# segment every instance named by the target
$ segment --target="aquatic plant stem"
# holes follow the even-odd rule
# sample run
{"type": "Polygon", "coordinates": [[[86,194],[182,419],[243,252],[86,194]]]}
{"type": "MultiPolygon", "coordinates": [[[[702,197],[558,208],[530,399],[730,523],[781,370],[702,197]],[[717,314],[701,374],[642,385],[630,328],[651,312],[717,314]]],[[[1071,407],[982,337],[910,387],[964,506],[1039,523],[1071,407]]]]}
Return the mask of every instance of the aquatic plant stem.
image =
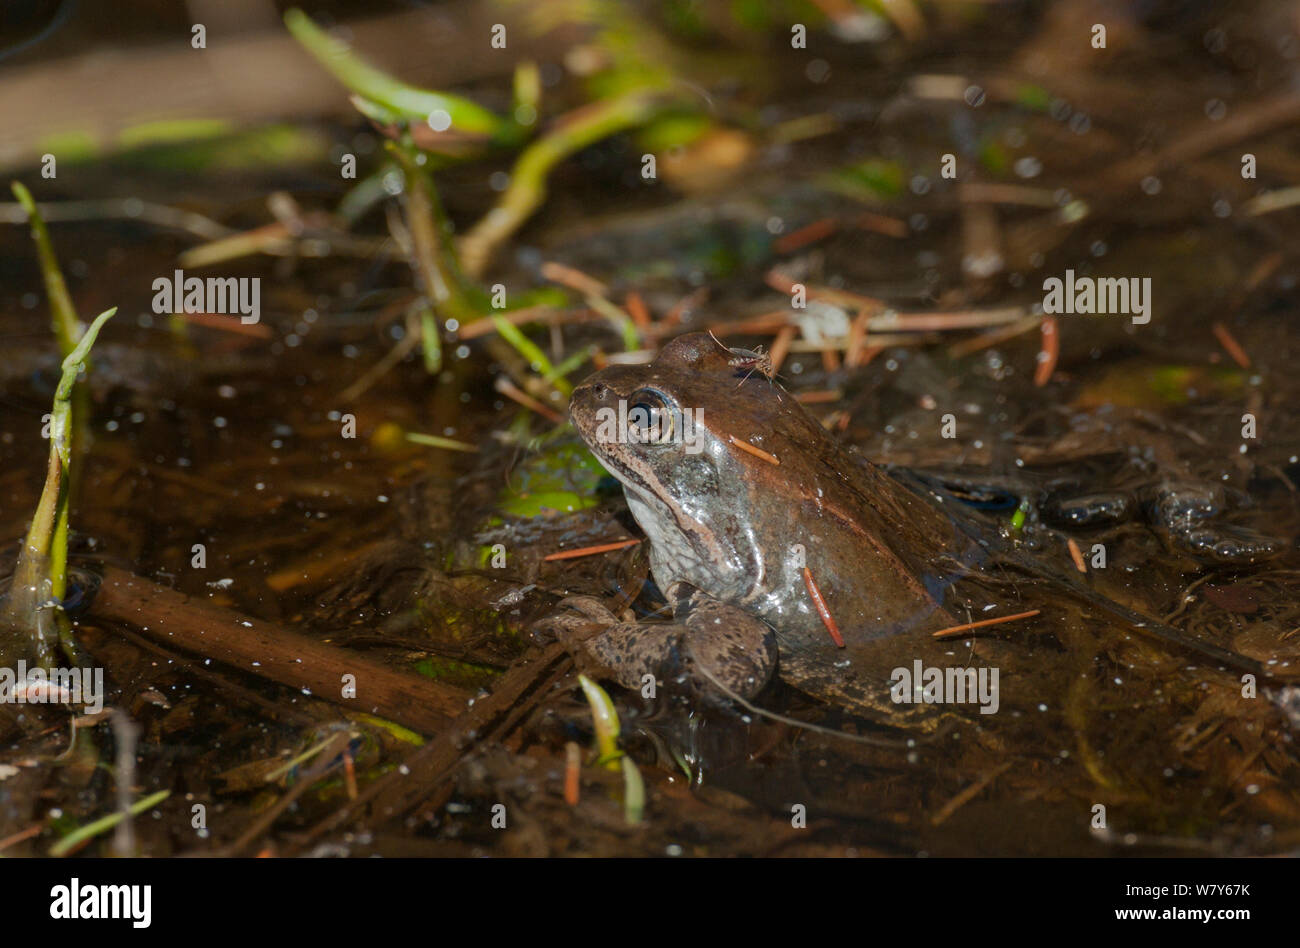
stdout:
{"type": "Polygon", "coordinates": [[[80,370],[102,326],[116,311],[116,307],[100,314],[63,361],[62,374],[54,397],[50,425],[50,448],[46,481],[31,525],[20,550],[8,596],[0,604],[0,663],[29,658],[46,667],[52,663],[54,641],[61,641],[67,650],[72,648],[70,624],[58,603],[66,593],[68,485],[71,460],[71,397],[80,370]]]}
{"type": "Polygon", "coordinates": [[[15,181],[11,185],[12,191],[28,217],[51,309],[52,324],[59,346],[60,355],[65,358],[70,354],[81,336],[83,327],[78,317],[57,261],[47,227],[39,212],[29,191],[22,183],[15,181]]]}
{"type": "Polygon", "coordinates": [[[108,815],[70,832],[50,849],[49,855],[58,857],[66,855],[75,849],[82,843],[115,827],[128,816],[136,816],[166,800],[171,794],[172,790],[162,790],[143,798],[132,805],[126,814],[120,811],[108,815]]]}
{"type": "Polygon", "coordinates": [[[477,277],[485,270],[494,251],[520,228],[545,199],[547,177],[554,166],[567,157],[609,136],[644,123],[657,114],[670,101],[661,90],[643,90],[596,102],[565,115],[547,132],[523,150],[512,169],[509,184],[495,207],[476,223],[460,242],[461,258],[468,274],[477,277]]]}
{"type": "Polygon", "coordinates": [[[408,120],[428,122],[435,112],[444,112],[450,118],[450,129],[461,134],[482,136],[497,144],[508,145],[517,143],[525,132],[514,121],[500,116],[465,98],[411,86],[366,63],[343,42],[330,35],[298,8],[285,12],[284,21],[291,34],[322,66],[351,91],[408,120]]]}
{"type": "Polygon", "coordinates": [[[546,381],[567,398],[572,394],[572,385],[560,375],[545,354],[514,325],[499,314],[492,314],[491,317],[500,337],[507,342],[537,370],[542,374],[546,381]]]}
{"type": "MultiPolygon", "coordinates": [[[[475,289],[462,271],[452,239],[452,229],[443,209],[431,176],[412,147],[389,143],[388,151],[397,161],[405,177],[405,198],[406,224],[411,237],[413,264],[427,297],[440,316],[468,323],[481,316],[485,308],[474,302],[475,289]]],[[[436,331],[427,333],[423,340],[425,366],[431,373],[441,367],[440,335],[436,331]]]]}

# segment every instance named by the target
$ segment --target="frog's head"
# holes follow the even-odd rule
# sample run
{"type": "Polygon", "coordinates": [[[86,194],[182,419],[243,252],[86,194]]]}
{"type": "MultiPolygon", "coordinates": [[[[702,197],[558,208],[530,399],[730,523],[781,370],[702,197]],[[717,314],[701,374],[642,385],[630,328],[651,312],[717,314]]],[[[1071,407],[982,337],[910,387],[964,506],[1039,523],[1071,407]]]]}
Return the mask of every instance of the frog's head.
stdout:
{"type": "Polygon", "coordinates": [[[592,375],[572,396],[569,413],[576,428],[601,463],[624,485],[631,511],[652,543],[651,565],[661,588],[680,578],[716,594],[733,593],[762,573],[762,548],[798,486],[789,482],[802,466],[787,446],[821,432],[797,403],[761,374],[754,372],[752,363],[705,332],[676,337],[649,365],[611,366],[592,375]],[[786,454],[780,466],[735,446],[739,440],[772,455],[786,454]]]}

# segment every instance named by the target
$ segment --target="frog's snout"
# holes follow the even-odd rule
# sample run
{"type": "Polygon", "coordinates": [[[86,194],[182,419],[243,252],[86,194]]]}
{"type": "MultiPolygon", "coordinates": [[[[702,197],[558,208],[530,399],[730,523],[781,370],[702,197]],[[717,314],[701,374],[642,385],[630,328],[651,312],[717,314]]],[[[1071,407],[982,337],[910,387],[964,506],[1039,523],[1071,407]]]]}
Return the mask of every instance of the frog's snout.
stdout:
{"type": "Polygon", "coordinates": [[[599,381],[593,381],[582,384],[575,388],[571,396],[569,408],[571,414],[576,410],[594,410],[610,397],[611,389],[606,383],[599,381]]]}
{"type": "Polygon", "coordinates": [[[571,395],[568,410],[569,419],[574,422],[580,433],[584,431],[584,423],[595,416],[601,405],[609,398],[610,390],[608,385],[599,381],[590,381],[576,387],[571,395]]]}

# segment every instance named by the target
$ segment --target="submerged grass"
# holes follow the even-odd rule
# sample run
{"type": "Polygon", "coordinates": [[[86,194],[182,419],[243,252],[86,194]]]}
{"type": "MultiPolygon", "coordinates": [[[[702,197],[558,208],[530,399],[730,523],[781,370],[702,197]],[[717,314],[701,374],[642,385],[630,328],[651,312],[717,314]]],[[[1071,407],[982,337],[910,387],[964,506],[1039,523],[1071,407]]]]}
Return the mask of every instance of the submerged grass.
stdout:
{"type": "MultiPolygon", "coordinates": [[[[662,76],[625,86],[555,119],[545,132],[528,141],[538,123],[541,92],[540,72],[534,63],[523,62],[515,69],[512,110],[505,117],[460,96],[410,86],[364,61],[342,41],[328,34],[299,9],[290,9],[283,20],[296,40],[353,94],[353,105],[389,138],[387,153],[405,178],[405,208],[412,264],[428,304],[418,311],[423,363],[431,375],[443,366],[440,318],[464,326],[502,309],[495,290],[491,301],[476,280],[484,273],[493,255],[544,204],[549,175],[561,161],[612,135],[642,127],[659,118],[697,108],[683,91],[672,89],[662,76]],[[503,194],[492,208],[459,239],[454,238],[432,172],[451,163],[464,162],[500,148],[521,149],[503,194]]],[[[518,328],[493,316],[500,336],[556,389],[567,396],[572,387],[518,328]]],[[[638,347],[636,327],[622,312],[598,299],[594,305],[621,328],[626,349],[638,347]]],[[[382,194],[381,186],[374,184],[354,194],[347,211],[350,217],[382,194]]],[[[508,309],[516,309],[553,296],[523,293],[508,309]]],[[[571,371],[582,363],[564,363],[571,371]]]]}
{"type": "Polygon", "coordinates": [[[116,308],[103,312],[84,332],[57,261],[48,230],[28,189],[19,182],[13,182],[12,190],[29,219],[50,304],[53,329],[63,361],[61,378],[55,393],[49,425],[50,449],[46,480],[33,520],[19,553],[9,591],[0,604],[0,661],[32,660],[47,668],[53,661],[56,641],[71,661],[76,658],[70,623],[61,606],[67,592],[68,519],[74,483],[72,457],[75,433],[84,425],[88,410],[84,395],[75,386],[79,374],[88,363],[89,353],[101,327],[116,312],[116,308]]]}
{"type": "Polygon", "coordinates": [[[65,358],[73,351],[82,332],[83,327],[79,320],[57,261],[48,230],[28,189],[16,180],[10,187],[29,219],[48,298],[50,302],[53,327],[61,356],[65,358]]]}
{"type": "Polygon", "coordinates": [[[72,451],[71,423],[72,395],[79,373],[102,326],[116,313],[116,307],[99,314],[63,362],[61,378],[54,397],[50,426],[50,449],[46,480],[30,529],[21,547],[10,590],[0,607],[0,661],[12,662],[30,658],[47,667],[53,662],[55,642],[61,643],[65,651],[75,654],[69,623],[60,603],[66,592],[68,490],[72,451]]]}

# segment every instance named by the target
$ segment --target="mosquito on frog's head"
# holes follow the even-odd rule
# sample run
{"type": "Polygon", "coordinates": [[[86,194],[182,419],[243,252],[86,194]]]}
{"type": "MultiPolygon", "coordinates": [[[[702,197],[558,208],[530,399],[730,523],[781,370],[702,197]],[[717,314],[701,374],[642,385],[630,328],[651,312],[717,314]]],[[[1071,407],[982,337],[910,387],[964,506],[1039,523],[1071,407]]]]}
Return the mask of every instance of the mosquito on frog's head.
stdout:
{"type": "Polygon", "coordinates": [[[748,370],[738,384],[737,389],[757,371],[767,378],[770,384],[774,382],[776,375],[769,353],[761,345],[752,350],[735,347],[727,347],[710,331],[710,335],[718,345],[726,349],[731,354],[727,364],[734,369],[748,370]]]}

